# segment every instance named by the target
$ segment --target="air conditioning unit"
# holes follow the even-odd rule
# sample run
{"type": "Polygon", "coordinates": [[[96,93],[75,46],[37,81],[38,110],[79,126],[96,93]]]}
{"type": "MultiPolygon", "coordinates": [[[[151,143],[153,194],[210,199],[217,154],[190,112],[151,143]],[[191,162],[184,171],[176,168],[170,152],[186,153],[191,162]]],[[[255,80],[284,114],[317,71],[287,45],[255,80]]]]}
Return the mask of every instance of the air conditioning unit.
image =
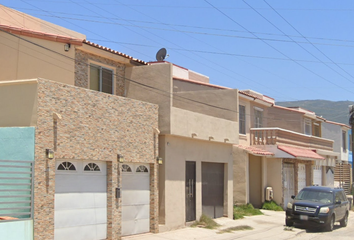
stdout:
{"type": "Polygon", "coordinates": [[[265,197],[266,201],[270,201],[273,200],[273,191],[272,187],[267,187],[266,190],[266,196],[265,197]]]}

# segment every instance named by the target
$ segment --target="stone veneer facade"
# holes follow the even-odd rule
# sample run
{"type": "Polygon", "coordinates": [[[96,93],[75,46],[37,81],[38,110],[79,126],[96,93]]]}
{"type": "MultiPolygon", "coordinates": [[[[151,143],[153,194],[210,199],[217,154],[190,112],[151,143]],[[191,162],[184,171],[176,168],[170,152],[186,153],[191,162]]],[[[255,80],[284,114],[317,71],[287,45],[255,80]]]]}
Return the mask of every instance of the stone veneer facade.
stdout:
{"type": "Polygon", "coordinates": [[[121,227],[121,199],[115,199],[115,188],[121,186],[121,174],[120,165],[117,161],[117,154],[122,154],[126,162],[150,163],[150,183],[151,195],[150,218],[151,232],[158,232],[158,196],[157,171],[158,167],[156,161],[157,149],[156,130],[158,126],[158,106],[156,105],[134,100],[45,80],[38,79],[38,118],[35,135],[35,168],[34,201],[34,238],[40,240],[54,239],[54,209],[55,187],[55,159],[71,159],[107,161],[107,239],[120,239],[121,227]],[[55,153],[55,158],[51,160],[47,159],[45,153],[45,149],[53,149],[55,153]]]}
{"type": "Polygon", "coordinates": [[[98,64],[96,65],[102,64],[105,66],[110,66],[114,70],[115,74],[115,95],[124,96],[125,86],[125,65],[115,61],[108,59],[89,53],[76,49],[75,52],[75,86],[86,88],[89,88],[89,64],[91,63],[98,64]]]}

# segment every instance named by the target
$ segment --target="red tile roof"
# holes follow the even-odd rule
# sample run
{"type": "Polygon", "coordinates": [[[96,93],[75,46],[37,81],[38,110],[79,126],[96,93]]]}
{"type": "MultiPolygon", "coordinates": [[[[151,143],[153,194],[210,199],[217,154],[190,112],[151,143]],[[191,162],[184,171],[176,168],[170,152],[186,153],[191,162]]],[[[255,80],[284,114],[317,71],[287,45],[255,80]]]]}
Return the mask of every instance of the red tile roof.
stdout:
{"type": "Polygon", "coordinates": [[[295,147],[289,146],[278,145],[278,149],[283,151],[297,158],[306,158],[318,160],[324,160],[325,158],[316,153],[314,150],[302,148],[295,147]]]}
{"type": "Polygon", "coordinates": [[[247,151],[249,153],[255,155],[269,156],[273,156],[275,154],[266,150],[262,149],[252,146],[236,145],[235,146],[241,149],[243,149],[247,151]]]}
{"type": "Polygon", "coordinates": [[[332,124],[337,125],[348,128],[351,128],[351,126],[341,123],[334,122],[332,121],[326,120],[325,122],[332,124]]]}
{"type": "Polygon", "coordinates": [[[59,35],[48,33],[21,28],[7,25],[0,24],[0,29],[7,32],[14,34],[26,36],[41,39],[58,42],[64,43],[68,43],[81,46],[82,44],[82,39],[79,39],[66,36],[59,35]]]}
{"type": "Polygon", "coordinates": [[[83,40],[83,44],[84,43],[91,46],[95,47],[99,49],[104,50],[111,53],[119,55],[132,60],[133,61],[137,62],[141,64],[147,65],[147,63],[145,61],[141,60],[120,52],[114,50],[107,47],[102,46],[98,44],[91,42],[87,40],[83,40]]]}

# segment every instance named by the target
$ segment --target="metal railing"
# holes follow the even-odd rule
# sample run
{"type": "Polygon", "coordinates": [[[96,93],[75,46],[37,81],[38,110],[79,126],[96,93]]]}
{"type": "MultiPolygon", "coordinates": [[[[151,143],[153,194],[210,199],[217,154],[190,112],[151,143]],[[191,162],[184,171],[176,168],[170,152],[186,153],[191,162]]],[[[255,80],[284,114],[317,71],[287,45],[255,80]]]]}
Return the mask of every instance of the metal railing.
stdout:
{"type": "Polygon", "coordinates": [[[0,217],[11,217],[23,220],[24,219],[33,219],[33,193],[34,171],[34,161],[4,160],[0,160],[0,217]]]}

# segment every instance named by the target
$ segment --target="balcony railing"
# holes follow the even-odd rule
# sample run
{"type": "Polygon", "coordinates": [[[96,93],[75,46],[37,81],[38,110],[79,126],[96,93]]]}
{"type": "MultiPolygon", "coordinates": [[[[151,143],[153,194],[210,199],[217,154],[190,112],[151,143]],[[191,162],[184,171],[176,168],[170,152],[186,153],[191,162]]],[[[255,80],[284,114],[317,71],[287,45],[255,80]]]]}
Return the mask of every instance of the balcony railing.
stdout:
{"type": "Polygon", "coordinates": [[[333,151],[333,140],[326,139],[318,137],[312,136],[307,135],[291,131],[279,128],[251,128],[251,145],[276,145],[280,144],[297,146],[301,147],[319,149],[333,151]]]}

